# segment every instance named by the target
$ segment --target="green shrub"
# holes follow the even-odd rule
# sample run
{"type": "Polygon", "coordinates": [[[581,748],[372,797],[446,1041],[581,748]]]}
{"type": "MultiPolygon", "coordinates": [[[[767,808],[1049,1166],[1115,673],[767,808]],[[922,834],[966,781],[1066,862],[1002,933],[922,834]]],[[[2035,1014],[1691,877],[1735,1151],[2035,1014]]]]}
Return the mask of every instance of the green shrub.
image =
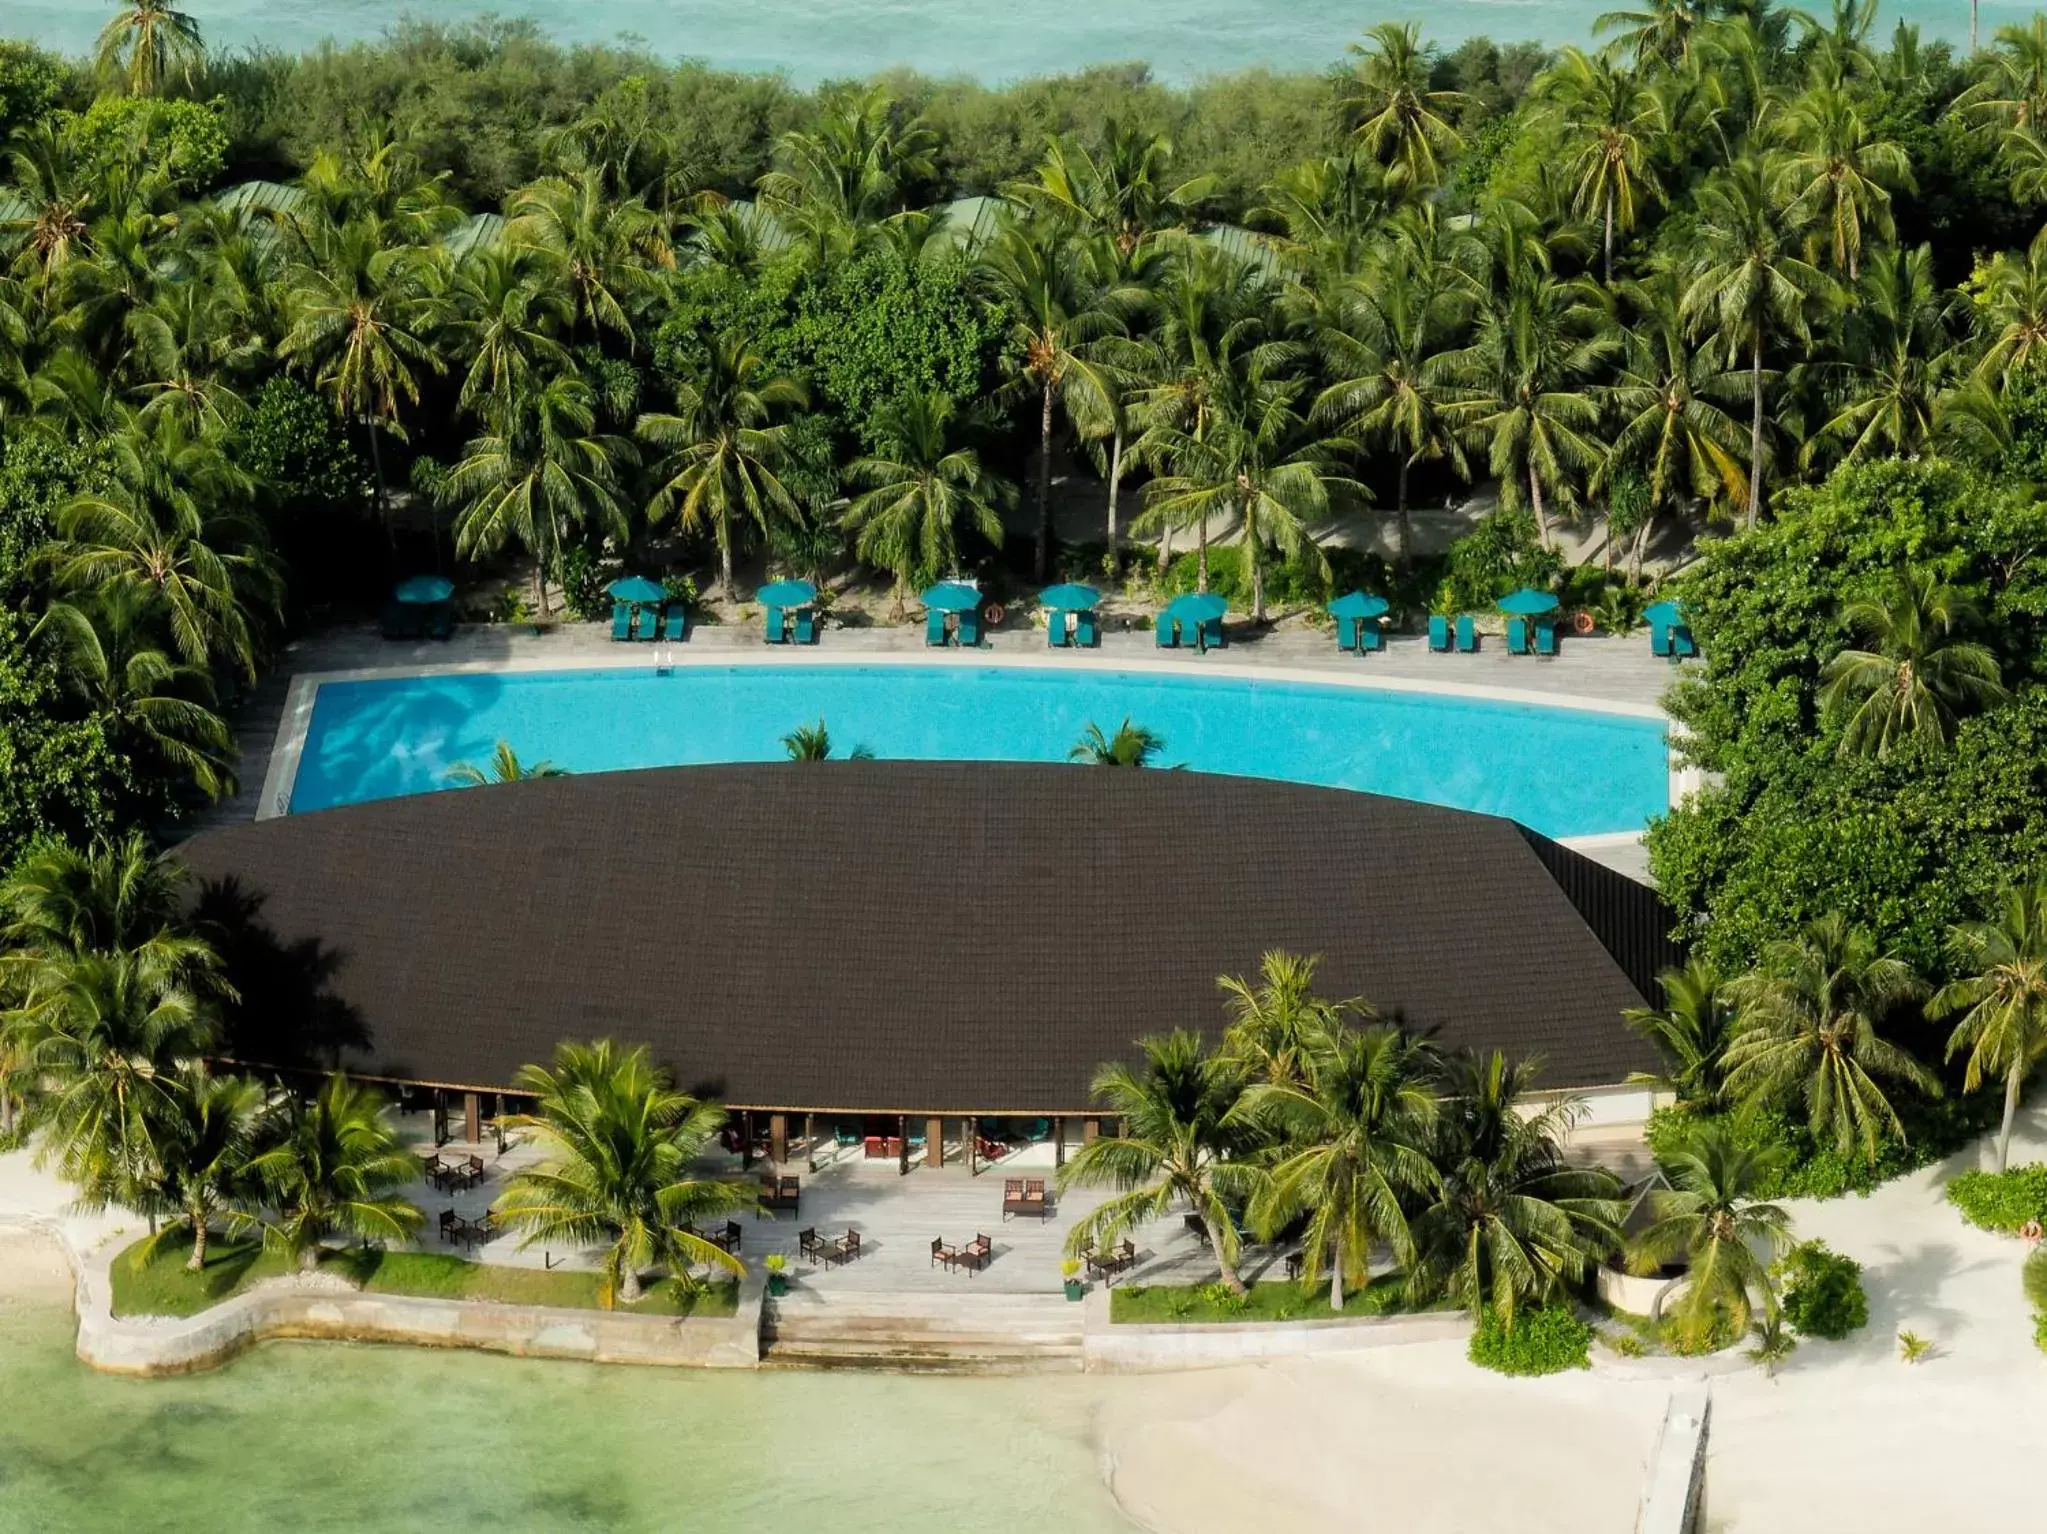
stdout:
{"type": "Polygon", "coordinates": [[[2013,1234],[2030,1222],[2047,1220],[2047,1164],[2034,1163],[1998,1173],[1974,1171],[1960,1174],[1949,1182],[1946,1196],[1968,1223],[1986,1230],[2013,1234]]]}
{"type": "Polygon", "coordinates": [[[2022,1283],[2024,1291],[2034,1310],[2034,1343],[2043,1352],[2047,1352],[2047,1247],[2037,1247],[2028,1255],[2022,1270],[2022,1283]]]}
{"type": "Polygon", "coordinates": [[[1852,1193],[1863,1196],[1896,1177],[1939,1160],[1981,1134],[1998,1113],[1997,1094],[1955,1094],[1935,1100],[1901,1094],[1896,1104],[1909,1138],[1904,1144],[1886,1134],[1873,1164],[1856,1152],[1843,1155],[1833,1144],[1816,1144],[1804,1126],[1771,1109],[1707,1115],[1694,1108],[1670,1107],[1653,1110],[1645,1131],[1646,1143],[1657,1160],[1665,1160],[1686,1141],[1704,1118],[1725,1122],[1741,1145],[1758,1150],[1775,1148],[1781,1152],[1780,1166],[1759,1184],[1754,1195],[1764,1199],[1804,1198],[1833,1199],[1852,1193]]]}
{"type": "Polygon", "coordinates": [[[1589,1366],[1589,1348],[1593,1335],[1591,1327],[1579,1319],[1566,1304],[1519,1310],[1509,1327],[1489,1305],[1482,1314],[1467,1353],[1473,1363],[1503,1374],[1519,1376],[1545,1375],[1589,1366]]]}
{"type": "Polygon", "coordinates": [[[1810,1240],[1795,1247],[1775,1266],[1782,1286],[1782,1308],[1785,1319],[1801,1335],[1840,1341],[1868,1322],[1868,1302],[1861,1280],[1861,1265],[1851,1258],[1832,1252],[1823,1241],[1810,1240]]]}
{"type": "Polygon", "coordinates": [[[1489,611],[1500,598],[1523,585],[1548,590],[1556,580],[1563,563],[1560,555],[1540,543],[1532,513],[1500,510],[1483,517],[1471,532],[1456,540],[1449,551],[1448,572],[1436,598],[1436,612],[1489,611]]]}

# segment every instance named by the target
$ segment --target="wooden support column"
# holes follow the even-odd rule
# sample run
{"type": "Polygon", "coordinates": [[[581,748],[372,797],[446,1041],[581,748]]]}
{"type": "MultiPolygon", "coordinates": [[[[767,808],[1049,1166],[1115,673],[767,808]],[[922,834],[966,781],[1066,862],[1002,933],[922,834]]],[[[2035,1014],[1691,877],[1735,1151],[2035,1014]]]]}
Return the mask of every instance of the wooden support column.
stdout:
{"type": "Polygon", "coordinates": [[[740,1129],[742,1140],[742,1170],[748,1170],[752,1167],[754,1142],[753,1127],[753,1116],[751,1110],[743,1110],[740,1117],[740,1129]]]}
{"type": "Polygon", "coordinates": [[[468,1092],[463,1095],[464,1138],[466,1143],[472,1146],[481,1145],[481,1102],[480,1093],[468,1092]]]}
{"type": "Polygon", "coordinates": [[[441,1089],[435,1088],[431,1093],[433,1139],[436,1149],[445,1145],[449,1137],[448,1131],[446,1095],[441,1089]]]}
{"type": "Polygon", "coordinates": [[[899,1175],[906,1175],[910,1167],[908,1127],[908,1115],[898,1115],[899,1175]]]}
{"type": "Polygon", "coordinates": [[[970,1177],[977,1177],[979,1173],[979,1146],[978,1117],[968,1117],[965,1121],[964,1136],[967,1144],[968,1166],[970,1177]]]}
{"type": "Polygon", "coordinates": [[[1065,1165],[1067,1124],[1066,1118],[1062,1115],[1054,1118],[1055,1167],[1061,1168],[1065,1165]]]}
{"type": "Polygon", "coordinates": [[[925,1164],[932,1168],[943,1168],[945,1161],[942,1118],[931,1117],[926,1119],[926,1147],[925,1164]]]}
{"type": "Polygon", "coordinates": [[[1100,1136],[1100,1120],[1096,1118],[1085,1118],[1083,1122],[1083,1144],[1091,1144],[1100,1136]]]}
{"type": "Polygon", "coordinates": [[[804,1139],[809,1170],[814,1173],[817,1169],[815,1125],[815,1114],[806,1113],[804,1117],[804,1139]]]}
{"type": "Polygon", "coordinates": [[[769,1160],[778,1167],[787,1161],[787,1116],[782,1113],[774,1113],[769,1116],[769,1160]]]}

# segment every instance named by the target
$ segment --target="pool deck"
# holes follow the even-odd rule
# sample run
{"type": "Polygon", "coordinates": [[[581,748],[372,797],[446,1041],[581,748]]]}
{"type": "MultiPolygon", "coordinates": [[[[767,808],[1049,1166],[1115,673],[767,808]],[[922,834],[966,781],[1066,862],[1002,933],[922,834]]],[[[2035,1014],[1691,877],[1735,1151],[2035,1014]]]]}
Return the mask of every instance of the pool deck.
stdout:
{"type": "MultiPolygon", "coordinates": [[[[680,645],[615,642],[605,624],[564,624],[538,636],[522,626],[462,626],[448,642],[385,640],[369,625],[331,629],[294,643],[243,702],[236,721],[241,748],[238,792],[192,820],[194,830],[260,818],[286,802],[318,683],[458,671],[536,671],[746,664],[940,664],[1167,671],[1362,685],[1656,717],[1673,668],[1650,654],[1645,636],[1566,638],[1555,661],[1510,656],[1495,635],[1474,655],[1436,655],[1420,637],[1391,639],[1384,651],[1362,659],[1336,651],[1330,633],[1288,625],[1205,655],[1157,649],[1149,631],[1109,631],[1093,651],[1050,651],[1041,630],[1022,626],[992,630],[975,651],[929,649],[919,625],[830,629],[816,647],[768,647],[754,625],[704,625],[680,645]]],[[[1579,849],[1636,877],[1645,876],[1644,860],[1636,837],[1584,838],[1579,849]]],[[[1673,797],[1690,786],[1681,774],[1674,778],[1673,797]]]]}

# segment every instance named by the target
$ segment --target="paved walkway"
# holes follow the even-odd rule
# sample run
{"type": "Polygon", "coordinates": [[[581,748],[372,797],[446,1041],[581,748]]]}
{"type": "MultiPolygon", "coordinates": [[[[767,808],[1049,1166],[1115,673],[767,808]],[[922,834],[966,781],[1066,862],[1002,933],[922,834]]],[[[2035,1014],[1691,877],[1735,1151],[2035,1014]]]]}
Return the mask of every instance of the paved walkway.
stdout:
{"type": "MultiPolygon", "coordinates": [[[[750,1266],[778,1251],[804,1279],[798,1296],[819,1304],[834,1294],[925,1292],[1056,1293],[1061,1289],[1065,1239],[1073,1224],[1099,1206],[1105,1194],[1081,1189],[1055,1199],[1051,1218],[1002,1217],[1003,1183],[1009,1177],[1055,1178],[1050,1146],[1036,1146],[972,1175],[962,1163],[936,1169],[916,1164],[904,1175],[893,1161],[865,1161],[858,1147],[830,1150],[814,1172],[798,1150],[779,1170],[760,1160],[744,1172],[735,1156],[716,1155],[701,1167],[702,1175],[756,1179],[778,1170],[802,1179],[801,1203],[796,1215],[740,1214],[742,1256],[750,1266]],[[833,1241],[856,1229],[864,1252],[857,1262],[823,1268],[800,1259],[797,1238],[807,1228],[833,1241]],[[994,1257],[978,1274],[933,1267],[929,1254],[933,1237],[959,1248],[981,1233],[991,1237],[994,1257]]],[[[474,1154],[485,1164],[484,1181],[452,1195],[422,1182],[407,1192],[430,1216],[418,1246],[439,1250],[438,1217],[450,1207],[465,1219],[480,1219],[514,1172],[540,1159],[536,1143],[513,1140],[501,1157],[491,1142],[472,1148],[457,1139],[435,1151],[428,1114],[401,1115],[400,1125],[415,1152],[455,1160],[474,1154]]],[[[1139,1280],[1197,1282],[1216,1276],[1205,1246],[1177,1217],[1136,1231],[1139,1280]]],[[[519,1266],[594,1267],[597,1254],[526,1245],[520,1234],[509,1232],[485,1243],[473,1253],[488,1262],[519,1266]]],[[[1252,1277],[1280,1261],[1277,1247],[1247,1251],[1246,1274],[1252,1277]]]]}

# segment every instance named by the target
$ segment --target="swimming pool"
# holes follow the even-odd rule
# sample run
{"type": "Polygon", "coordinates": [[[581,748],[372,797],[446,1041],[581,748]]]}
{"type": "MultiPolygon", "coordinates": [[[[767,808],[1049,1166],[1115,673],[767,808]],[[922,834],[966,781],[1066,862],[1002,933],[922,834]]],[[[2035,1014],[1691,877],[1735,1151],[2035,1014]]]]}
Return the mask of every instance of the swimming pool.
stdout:
{"type": "Polygon", "coordinates": [[[1091,722],[1110,734],[1127,718],[1165,737],[1162,765],[1355,789],[1509,817],[1554,837],[1636,832],[1668,804],[1668,755],[1660,718],[1329,682],[1047,666],[888,666],[880,664],[682,666],[563,672],[457,672],[319,683],[289,793],[291,814],[444,789],[455,762],[486,762],[500,740],[528,764],[545,760],[572,772],[781,759],[786,732],[824,719],[838,757],[863,744],[879,758],[1059,763],[1091,722]]]}
{"type": "Polygon", "coordinates": [[[753,663],[538,672],[453,672],[319,683],[287,803],[292,813],[445,788],[454,763],[484,763],[502,739],[528,764],[545,760],[572,772],[783,758],[782,736],[823,719],[839,756],[861,745],[886,758],[1060,761],[1091,721],[1111,734],[1126,717],[1164,737],[1163,765],[1375,792],[1510,817],[1555,838],[1637,831],[1668,806],[1669,772],[1664,722],[1635,714],[1331,683],[1129,669],[1028,666],[753,663]]]}

